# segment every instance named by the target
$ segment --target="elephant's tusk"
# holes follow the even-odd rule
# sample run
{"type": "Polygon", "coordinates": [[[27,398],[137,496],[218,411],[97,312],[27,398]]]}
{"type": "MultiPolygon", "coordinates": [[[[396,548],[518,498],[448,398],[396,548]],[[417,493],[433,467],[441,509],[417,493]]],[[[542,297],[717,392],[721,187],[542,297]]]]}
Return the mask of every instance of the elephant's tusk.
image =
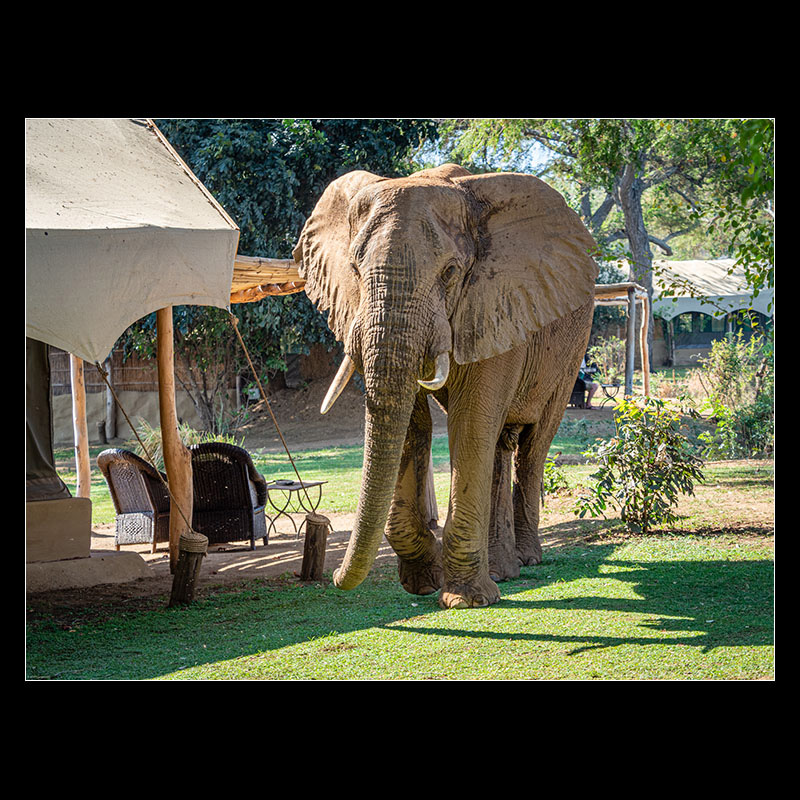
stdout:
{"type": "Polygon", "coordinates": [[[331,384],[320,408],[320,413],[324,415],[328,412],[345,387],[355,371],[355,364],[346,353],[338,371],[331,384]]]}
{"type": "Polygon", "coordinates": [[[417,380],[422,387],[432,391],[436,391],[444,386],[448,378],[450,365],[449,354],[444,352],[437,356],[435,364],[435,374],[433,379],[430,381],[417,380]]]}

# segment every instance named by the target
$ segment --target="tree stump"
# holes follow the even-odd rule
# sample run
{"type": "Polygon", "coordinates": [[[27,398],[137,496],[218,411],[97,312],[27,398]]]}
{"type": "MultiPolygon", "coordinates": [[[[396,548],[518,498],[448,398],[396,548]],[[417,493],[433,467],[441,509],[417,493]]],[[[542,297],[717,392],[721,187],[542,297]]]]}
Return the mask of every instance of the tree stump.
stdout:
{"type": "Polygon", "coordinates": [[[318,580],[322,578],[326,552],[328,531],[331,523],[327,517],[310,512],[306,517],[306,528],[304,544],[304,552],[300,578],[303,581],[318,580]]]}

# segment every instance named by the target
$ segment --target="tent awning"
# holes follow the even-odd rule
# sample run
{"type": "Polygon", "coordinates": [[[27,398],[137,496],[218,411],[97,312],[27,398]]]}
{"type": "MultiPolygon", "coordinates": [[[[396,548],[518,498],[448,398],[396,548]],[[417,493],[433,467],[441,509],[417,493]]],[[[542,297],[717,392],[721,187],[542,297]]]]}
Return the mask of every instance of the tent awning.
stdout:
{"type": "Polygon", "coordinates": [[[104,360],[128,325],[154,311],[172,305],[208,305],[227,309],[240,230],[192,173],[150,120],[126,119],[26,119],[26,336],[54,345],[91,362],[104,360]]]}

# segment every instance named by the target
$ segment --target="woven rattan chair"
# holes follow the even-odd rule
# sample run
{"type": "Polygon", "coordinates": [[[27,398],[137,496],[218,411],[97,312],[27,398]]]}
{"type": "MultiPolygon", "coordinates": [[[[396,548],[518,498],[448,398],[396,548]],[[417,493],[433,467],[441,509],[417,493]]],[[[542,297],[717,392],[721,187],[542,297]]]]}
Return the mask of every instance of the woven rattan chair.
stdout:
{"type": "MultiPolygon", "coordinates": [[[[267,497],[267,482],[257,471],[247,451],[234,445],[213,442],[190,446],[194,492],[192,529],[207,536],[210,545],[238,541],[250,541],[251,550],[255,548],[255,540],[261,538],[267,546],[268,532],[264,509],[267,497]]],[[[130,451],[119,449],[110,449],[98,454],[97,463],[108,484],[117,515],[115,545],[150,543],[154,552],[158,543],[169,542],[169,497],[154,468],[130,451]]]]}
{"type": "Polygon", "coordinates": [[[193,445],[189,448],[192,459],[194,494],[193,529],[207,536],[210,544],[249,540],[251,549],[255,549],[255,540],[261,538],[266,546],[268,542],[268,532],[264,510],[267,498],[267,485],[263,476],[259,474],[246,450],[234,445],[218,442],[193,445]]]}
{"type": "Polygon", "coordinates": [[[159,477],[159,473],[147,462],[132,452],[122,449],[108,449],[98,454],[97,463],[108,485],[117,516],[116,521],[115,544],[117,551],[121,545],[150,543],[155,553],[157,544],[169,541],[169,526],[170,500],[166,489],[159,477]]]}

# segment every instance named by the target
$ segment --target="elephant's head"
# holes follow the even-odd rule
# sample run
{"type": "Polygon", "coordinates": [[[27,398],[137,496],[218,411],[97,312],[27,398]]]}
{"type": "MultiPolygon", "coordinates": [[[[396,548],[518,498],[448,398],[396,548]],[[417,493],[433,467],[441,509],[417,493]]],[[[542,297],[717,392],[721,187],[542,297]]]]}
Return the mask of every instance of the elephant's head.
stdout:
{"type": "Polygon", "coordinates": [[[448,165],[398,179],[385,179],[363,171],[351,172],[330,184],[305,225],[294,253],[308,295],[320,309],[329,311],[328,325],[344,346],[346,356],[326,402],[331,403],[355,368],[363,374],[366,391],[364,473],[356,520],[345,559],[333,579],[340,588],[353,588],[365,578],[380,546],[398,472],[406,430],[419,386],[435,391],[446,383],[451,358],[459,364],[487,359],[523,343],[531,333],[585,304],[593,295],[597,269],[589,254],[597,247],[578,218],[559,194],[533,176],[518,174],[471,175],[460,167],[448,165]]]}

